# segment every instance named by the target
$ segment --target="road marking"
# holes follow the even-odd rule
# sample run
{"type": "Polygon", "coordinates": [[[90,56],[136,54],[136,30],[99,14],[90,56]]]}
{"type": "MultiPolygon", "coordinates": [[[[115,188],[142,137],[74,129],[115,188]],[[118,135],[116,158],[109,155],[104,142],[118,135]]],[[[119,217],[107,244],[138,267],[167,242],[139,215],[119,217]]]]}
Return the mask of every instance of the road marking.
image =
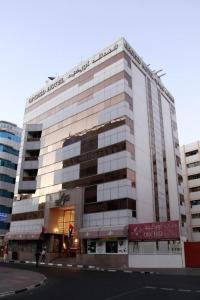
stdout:
{"type": "Polygon", "coordinates": [[[112,269],[108,269],[108,272],[116,272],[116,270],[112,269]]]}
{"type": "Polygon", "coordinates": [[[60,263],[58,264],[56,265],[58,266],[62,266],[64,265],[60,263]]]}
{"type": "Polygon", "coordinates": [[[126,296],[142,289],[142,287],[138,288],[124,292],[117,295],[106,298],[103,300],[110,300],[120,298],[124,296],[126,296]]]}
{"type": "Polygon", "coordinates": [[[89,269],[94,269],[96,267],[94,266],[88,266],[89,269]]]}
{"type": "Polygon", "coordinates": [[[143,288],[150,289],[157,289],[157,287],[151,286],[147,286],[143,288]]]}
{"type": "Polygon", "coordinates": [[[53,266],[55,264],[51,263],[48,263],[49,266],[53,266]]]}
{"type": "Polygon", "coordinates": [[[197,293],[200,293],[200,290],[196,290],[197,293]]]}
{"type": "Polygon", "coordinates": [[[130,270],[125,270],[122,272],[127,273],[132,273],[132,271],[130,270]]]}
{"type": "Polygon", "coordinates": [[[182,292],[191,292],[191,290],[189,289],[177,289],[177,291],[182,292]]]}
{"type": "Polygon", "coordinates": [[[68,267],[72,267],[72,265],[70,264],[65,265],[68,267]]]}
{"type": "Polygon", "coordinates": [[[161,290],[172,291],[175,289],[173,288],[167,288],[163,287],[165,288],[160,288],[161,290]]]}
{"type": "Polygon", "coordinates": [[[83,268],[83,265],[77,265],[77,268],[83,268]]]}

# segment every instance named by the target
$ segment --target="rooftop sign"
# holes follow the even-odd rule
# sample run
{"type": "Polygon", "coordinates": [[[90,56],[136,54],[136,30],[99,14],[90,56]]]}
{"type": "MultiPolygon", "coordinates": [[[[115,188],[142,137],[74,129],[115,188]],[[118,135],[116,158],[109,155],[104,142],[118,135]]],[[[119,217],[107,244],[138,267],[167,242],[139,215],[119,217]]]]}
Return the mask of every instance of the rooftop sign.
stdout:
{"type": "Polygon", "coordinates": [[[73,79],[77,74],[79,75],[90,67],[97,62],[108,55],[116,51],[119,47],[120,46],[122,52],[125,48],[128,53],[132,56],[134,60],[145,72],[147,74],[154,80],[155,80],[158,85],[163,92],[169,97],[172,102],[174,102],[173,98],[167,90],[162,84],[158,76],[155,75],[148,67],[135,51],[126,41],[125,39],[120,39],[120,40],[96,55],[79,66],[74,68],[73,70],[54,80],[50,85],[45,87],[42,89],[37,93],[28,99],[28,104],[30,104],[46,94],[46,93],[50,92],[57,87],[70,79],[73,79]]]}
{"type": "Polygon", "coordinates": [[[117,43],[112,47],[111,47],[105,51],[101,52],[94,58],[90,60],[89,60],[84,64],[79,67],[75,68],[71,73],[67,74],[66,78],[65,76],[64,76],[60,78],[56,81],[46,88],[41,90],[36,94],[28,99],[29,104],[33,102],[39,98],[52,90],[66,81],[66,79],[72,78],[75,77],[76,74],[81,73],[86,70],[89,66],[95,63],[100,60],[114,51],[115,51],[118,49],[118,45],[117,43]]]}

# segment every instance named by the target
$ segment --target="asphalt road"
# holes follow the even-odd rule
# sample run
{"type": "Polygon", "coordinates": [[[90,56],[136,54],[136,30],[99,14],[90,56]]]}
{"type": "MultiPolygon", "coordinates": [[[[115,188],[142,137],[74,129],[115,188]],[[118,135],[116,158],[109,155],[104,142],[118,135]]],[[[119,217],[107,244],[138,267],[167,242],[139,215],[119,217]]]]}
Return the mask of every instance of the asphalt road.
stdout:
{"type": "MultiPolygon", "coordinates": [[[[13,296],[8,296],[3,299],[18,299],[23,300],[27,299],[32,300],[57,300],[61,299],[72,300],[78,299],[97,300],[115,300],[155,299],[182,299],[180,300],[189,299],[200,299],[200,276],[172,275],[146,275],[133,273],[133,274],[118,272],[87,271],[85,270],[69,269],[50,267],[43,267],[39,266],[38,271],[42,273],[47,277],[47,281],[45,285],[26,292],[20,293],[13,296]]],[[[17,268],[31,270],[37,270],[34,266],[15,264],[17,265],[7,264],[6,267],[17,268]]]]}

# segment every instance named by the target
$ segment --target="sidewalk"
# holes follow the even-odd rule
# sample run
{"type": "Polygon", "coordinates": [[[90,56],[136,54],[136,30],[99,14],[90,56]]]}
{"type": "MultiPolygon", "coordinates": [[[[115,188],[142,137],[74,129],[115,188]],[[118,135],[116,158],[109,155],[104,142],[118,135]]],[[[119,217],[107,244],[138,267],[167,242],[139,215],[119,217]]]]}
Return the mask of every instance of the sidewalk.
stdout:
{"type": "Polygon", "coordinates": [[[46,279],[46,278],[43,274],[35,272],[18,269],[9,268],[2,266],[0,266],[0,297],[17,293],[29,290],[39,286],[43,284],[46,279]]]}
{"type": "MultiPolygon", "coordinates": [[[[200,276],[200,268],[161,268],[150,269],[148,268],[123,268],[101,267],[89,265],[73,264],[60,263],[56,263],[50,262],[52,263],[39,263],[39,266],[48,267],[70,268],[74,268],[95,271],[93,270],[100,271],[116,272],[133,273],[138,273],[148,275],[175,275],[196,276],[200,276]]],[[[28,264],[35,265],[35,261],[9,261],[9,263],[22,264],[28,264]]]]}

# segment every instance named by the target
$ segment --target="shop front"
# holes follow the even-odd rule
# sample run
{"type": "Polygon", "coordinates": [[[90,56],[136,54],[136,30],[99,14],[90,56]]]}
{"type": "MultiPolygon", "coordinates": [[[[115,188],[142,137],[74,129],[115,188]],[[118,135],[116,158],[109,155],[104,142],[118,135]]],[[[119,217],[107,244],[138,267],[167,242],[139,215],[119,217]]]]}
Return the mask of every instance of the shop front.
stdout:
{"type": "Polygon", "coordinates": [[[127,267],[128,263],[128,226],[116,226],[114,227],[107,227],[99,228],[101,227],[93,228],[84,228],[80,229],[79,233],[79,237],[82,242],[82,252],[79,256],[79,262],[88,265],[92,265],[104,267],[127,267]]]}

